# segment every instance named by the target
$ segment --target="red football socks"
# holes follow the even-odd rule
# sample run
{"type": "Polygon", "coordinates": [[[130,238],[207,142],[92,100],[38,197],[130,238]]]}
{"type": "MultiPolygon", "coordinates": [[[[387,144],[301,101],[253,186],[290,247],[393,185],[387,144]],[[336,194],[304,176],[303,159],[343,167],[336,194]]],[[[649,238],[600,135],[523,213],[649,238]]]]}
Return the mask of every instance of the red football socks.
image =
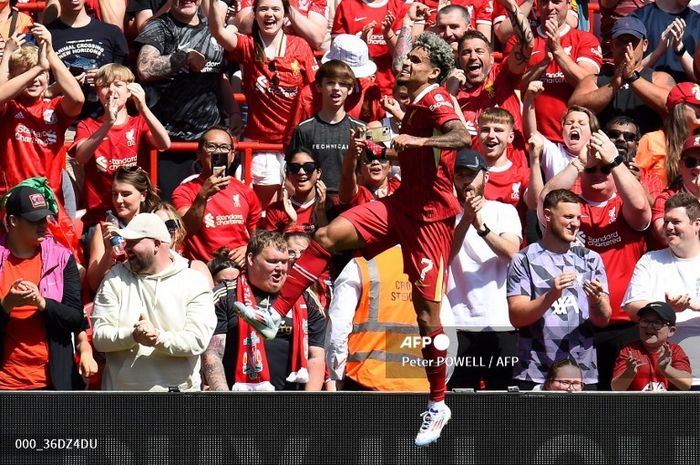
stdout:
{"type": "Polygon", "coordinates": [[[313,239],[306,250],[296,262],[289,273],[286,281],[272,307],[282,316],[286,316],[288,312],[307,288],[313,283],[319,280],[319,278],[327,269],[331,254],[313,239]]]}
{"type": "Polygon", "coordinates": [[[424,360],[428,360],[432,363],[426,364],[425,369],[430,388],[430,393],[429,400],[438,402],[444,400],[446,387],[446,370],[445,359],[447,354],[447,350],[438,350],[434,344],[434,340],[437,335],[444,334],[444,329],[441,327],[428,334],[431,339],[431,344],[422,348],[422,353],[424,360]],[[438,360],[441,362],[438,366],[438,360]]]}

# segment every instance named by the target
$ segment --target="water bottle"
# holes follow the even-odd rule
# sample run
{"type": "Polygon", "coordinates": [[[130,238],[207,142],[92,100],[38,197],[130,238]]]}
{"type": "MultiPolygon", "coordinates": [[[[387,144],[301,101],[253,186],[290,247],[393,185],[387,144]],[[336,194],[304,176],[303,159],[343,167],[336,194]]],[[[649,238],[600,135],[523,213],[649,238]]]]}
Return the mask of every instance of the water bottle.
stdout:
{"type": "MultiPolygon", "coordinates": [[[[112,246],[113,251],[113,255],[117,261],[123,260],[126,256],[125,247],[125,241],[120,235],[115,235],[110,238],[110,242],[112,246]]],[[[105,221],[119,228],[119,222],[117,218],[110,209],[107,212],[105,221]]]]}

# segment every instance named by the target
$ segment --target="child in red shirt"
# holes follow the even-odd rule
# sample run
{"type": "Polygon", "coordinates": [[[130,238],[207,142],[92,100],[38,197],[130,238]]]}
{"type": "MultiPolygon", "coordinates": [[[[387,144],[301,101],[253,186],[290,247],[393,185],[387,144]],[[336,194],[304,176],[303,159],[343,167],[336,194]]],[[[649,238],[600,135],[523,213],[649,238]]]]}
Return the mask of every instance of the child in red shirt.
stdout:
{"type": "Polygon", "coordinates": [[[691,370],[688,357],[680,346],[667,340],[675,333],[676,313],[666,302],[650,302],[638,312],[639,322],[640,341],[630,343],[622,347],[615,363],[611,385],[613,390],[620,391],[648,391],[689,390],[691,385],[691,370]]]}
{"type": "Polygon", "coordinates": [[[93,225],[104,219],[107,210],[112,208],[111,192],[113,173],[121,166],[127,167],[144,164],[144,160],[139,160],[139,155],[143,155],[146,144],[159,150],[167,150],[170,146],[170,139],[166,130],[145,103],[145,93],[142,87],[136,83],[134,75],[130,69],[118,64],[107,64],[96,71],[95,78],[96,91],[104,110],[104,115],[99,119],[89,118],[78,123],[75,141],[70,150],[78,162],[85,165],[85,180],[84,189],[87,213],[83,216],[82,221],[86,227],[93,225]],[[133,117],[128,114],[126,104],[129,99],[134,102],[139,114],[133,117]]]}

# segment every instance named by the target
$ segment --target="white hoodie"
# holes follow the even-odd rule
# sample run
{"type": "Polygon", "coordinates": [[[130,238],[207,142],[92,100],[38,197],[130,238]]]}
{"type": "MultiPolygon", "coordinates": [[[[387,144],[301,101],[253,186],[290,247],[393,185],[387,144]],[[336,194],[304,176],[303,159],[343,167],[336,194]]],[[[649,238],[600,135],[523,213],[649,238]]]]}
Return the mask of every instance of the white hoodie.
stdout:
{"type": "Polygon", "coordinates": [[[176,386],[182,391],[200,390],[200,356],[208,346],[217,322],[211,290],[204,276],[199,272],[189,268],[188,261],[176,253],[171,252],[172,265],[161,272],[151,275],[138,275],[132,272],[127,262],[115,265],[108,273],[102,283],[95,298],[92,316],[94,346],[98,350],[106,353],[106,366],[102,381],[102,389],[125,391],[167,390],[171,386],[176,386]],[[143,313],[159,332],[158,342],[153,348],[136,343],[132,335],[134,326],[143,313]]]}

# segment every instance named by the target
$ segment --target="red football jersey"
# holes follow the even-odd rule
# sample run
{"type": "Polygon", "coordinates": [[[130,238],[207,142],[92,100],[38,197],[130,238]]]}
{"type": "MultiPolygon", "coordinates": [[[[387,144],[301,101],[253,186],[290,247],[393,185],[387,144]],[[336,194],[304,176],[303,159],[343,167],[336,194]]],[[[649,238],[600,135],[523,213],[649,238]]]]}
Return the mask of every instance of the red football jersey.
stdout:
{"type": "Polygon", "coordinates": [[[376,82],[383,94],[391,95],[395,80],[392,70],[392,53],[384,38],[382,22],[389,11],[395,16],[394,28],[398,34],[403,16],[401,14],[403,4],[402,0],[378,0],[370,3],[360,0],[343,0],[337,7],[331,33],[332,35],[345,34],[360,34],[364,26],[374,21],[376,22],[368,41],[369,56],[377,66],[376,82]]]}
{"type": "Polygon", "coordinates": [[[276,231],[282,233],[293,231],[298,232],[303,232],[312,236],[316,229],[313,212],[316,204],[315,199],[304,204],[300,204],[292,200],[292,204],[297,214],[297,221],[292,227],[288,226],[290,219],[284,209],[282,201],[273,202],[265,211],[265,215],[261,219],[258,225],[258,228],[270,231],[276,231]]]}
{"type": "MultiPolygon", "coordinates": [[[[620,352],[616,360],[613,371],[613,378],[621,376],[625,371],[627,367],[626,356],[631,356],[636,360],[642,362],[627,391],[651,391],[678,390],[660,370],[658,362],[658,353],[649,353],[640,341],[634,341],[621,348],[620,352]]],[[[672,342],[668,342],[669,348],[671,352],[671,366],[679,370],[691,373],[690,362],[688,356],[679,345],[672,342]]]]}
{"type": "MultiPolygon", "coordinates": [[[[513,75],[509,70],[506,62],[493,65],[487,77],[481,86],[475,88],[461,87],[457,95],[457,99],[467,121],[478,131],[478,118],[484,109],[491,107],[499,107],[508,111],[514,117],[514,131],[515,137],[512,144],[513,149],[520,151],[522,155],[511,157],[509,153],[509,158],[518,164],[521,156],[524,156],[525,144],[523,133],[522,116],[519,100],[514,91],[519,86],[522,75],[513,75]]],[[[473,147],[478,147],[478,136],[473,134],[472,143],[473,147]]]]}
{"type": "MultiPolygon", "coordinates": [[[[470,24],[472,29],[476,29],[477,24],[484,24],[491,25],[494,9],[494,4],[493,0],[448,0],[445,5],[456,5],[464,7],[468,10],[470,17],[470,24]]],[[[435,0],[427,0],[421,2],[430,8],[431,12],[427,20],[426,28],[435,24],[438,10],[439,1],[435,0]]],[[[414,1],[410,0],[405,3],[408,5],[414,1]]]]}
{"type": "Polygon", "coordinates": [[[488,180],[484,188],[484,198],[488,200],[493,200],[513,205],[516,209],[518,213],[522,227],[523,239],[525,237],[527,206],[525,202],[524,195],[529,185],[530,170],[526,163],[522,165],[511,162],[505,169],[501,168],[490,168],[488,174],[488,180]]]}
{"type": "Polygon", "coordinates": [[[61,191],[61,171],[65,166],[64,133],[73,120],[65,114],[60,104],[63,97],[57,97],[49,101],[40,100],[28,106],[21,103],[16,99],[11,100],[0,106],[0,166],[2,166],[2,176],[0,180],[0,196],[13,187],[28,178],[40,176],[47,178],[50,185],[57,194],[61,191]]]}
{"type": "MultiPolygon", "coordinates": [[[[235,248],[247,244],[261,216],[261,207],[258,199],[253,190],[236,179],[232,178],[229,185],[224,189],[208,199],[205,210],[202,223],[195,234],[187,236],[184,245],[183,255],[188,258],[201,260],[207,262],[212,258],[215,251],[221,247],[235,248]]],[[[199,177],[177,187],[172,196],[172,201],[176,209],[190,207],[204,182],[204,178],[199,177]]]]}
{"type": "Polygon", "coordinates": [[[245,131],[246,138],[267,143],[283,143],[284,135],[303,87],[314,80],[317,64],[311,48],[303,38],[284,34],[278,56],[271,60],[256,57],[256,46],[252,37],[244,35],[239,35],[236,49],[227,53],[227,58],[240,64],[243,74],[242,88],[248,107],[248,120],[245,131]]]}
{"type": "MultiPolygon", "coordinates": [[[[84,187],[86,206],[86,212],[82,219],[85,225],[95,224],[103,218],[107,210],[112,208],[111,192],[112,176],[119,167],[127,167],[137,165],[145,166],[146,161],[143,156],[139,161],[139,152],[147,143],[147,137],[150,132],[144,117],[140,115],[134,117],[128,117],[126,123],[120,126],[113,126],[103,141],[97,148],[93,157],[89,159],[85,165],[85,176],[84,187]]],[[[90,118],[80,122],[77,127],[74,146],[96,132],[104,123],[100,120],[90,118]]]]}
{"type": "Polygon", "coordinates": [[[612,309],[611,322],[631,321],[630,317],[621,308],[621,304],[636,263],[646,251],[646,244],[644,234],[631,228],[624,219],[622,211],[623,201],[620,196],[616,195],[606,202],[595,206],[585,201],[581,206],[582,215],[579,235],[586,247],[600,254],[604,264],[607,276],[610,295],[610,304],[612,309]]]}
{"type": "MultiPolygon", "coordinates": [[[[408,216],[427,222],[439,221],[455,216],[461,211],[461,207],[454,193],[454,170],[456,151],[451,149],[439,149],[431,147],[407,148],[398,154],[401,168],[401,184],[394,194],[396,202],[408,216]]],[[[445,89],[434,84],[427,87],[407,106],[400,133],[420,137],[429,137],[442,134],[442,128],[445,123],[458,119],[451,97],[445,89]]]]}
{"type": "MultiPolygon", "coordinates": [[[[568,106],[568,101],[575,89],[567,82],[559,65],[553,60],[549,65],[540,80],[544,83],[544,91],[535,99],[535,107],[539,132],[551,141],[556,143],[562,142],[561,131],[561,119],[568,106]]],[[[598,39],[593,34],[566,27],[560,32],[560,44],[573,61],[580,64],[584,63],[592,65],[596,68],[596,73],[600,71],[600,67],[602,63],[602,55],[598,39]]],[[[538,26],[533,50],[528,67],[533,67],[547,56],[546,48],[547,38],[543,29],[538,26]]],[[[513,37],[508,41],[507,52],[511,50],[517,38],[513,37]]]]}

